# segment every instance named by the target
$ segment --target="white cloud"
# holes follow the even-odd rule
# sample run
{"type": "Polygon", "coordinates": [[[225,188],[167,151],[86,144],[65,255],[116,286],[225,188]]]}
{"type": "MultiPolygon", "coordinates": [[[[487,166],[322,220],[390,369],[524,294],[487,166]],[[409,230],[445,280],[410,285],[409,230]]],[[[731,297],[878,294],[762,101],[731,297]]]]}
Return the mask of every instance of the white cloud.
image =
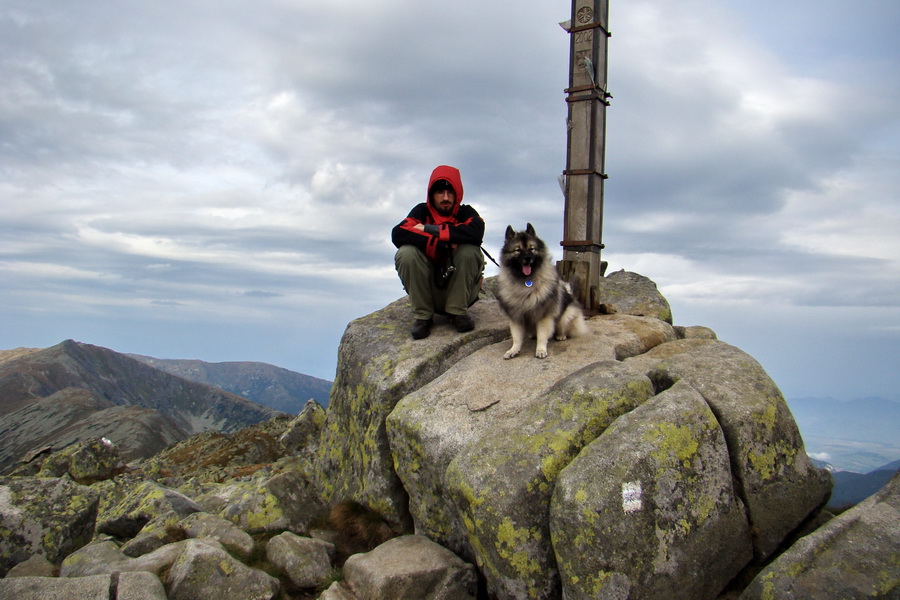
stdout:
{"type": "Polygon", "coordinates": [[[837,172],[823,179],[819,188],[796,191],[790,195],[784,207],[776,217],[784,226],[780,233],[784,242],[811,252],[879,259],[887,262],[881,267],[888,270],[900,281],[900,220],[900,205],[897,201],[897,191],[900,187],[900,159],[881,158],[876,156],[837,172]]]}
{"type": "Polygon", "coordinates": [[[55,263],[48,263],[0,261],[0,272],[3,272],[5,277],[38,280],[46,279],[51,280],[62,280],[95,282],[99,280],[106,280],[121,279],[116,275],[72,267],[67,265],[55,263]]]}

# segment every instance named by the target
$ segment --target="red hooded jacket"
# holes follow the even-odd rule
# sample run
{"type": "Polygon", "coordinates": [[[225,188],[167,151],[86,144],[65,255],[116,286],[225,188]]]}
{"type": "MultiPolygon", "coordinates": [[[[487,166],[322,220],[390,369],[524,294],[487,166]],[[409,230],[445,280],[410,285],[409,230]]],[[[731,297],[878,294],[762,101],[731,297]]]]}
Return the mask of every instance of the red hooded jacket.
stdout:
{"type": "Polygon", "coordinates": [[[463,244],[482,245],[485,225],[477,211],[471,206],[461,204],[464,192],[459,170],[454,167],[443,165],[435,168],[429,180],[426,201],[415,206],[404,220],[392,229],[392,241],[397,248],[411,244],[421,249],[432,262],[440,262],[447,255],[447,251],[454,245],[463,244]],[[442,180],[447,181],[455,191],[456,201],[449,216],[441,215],[432,203],[430,191],[435,182],[442,180]],[[436,226],[436,234],[414,229],[417,224],[436,226]]]}

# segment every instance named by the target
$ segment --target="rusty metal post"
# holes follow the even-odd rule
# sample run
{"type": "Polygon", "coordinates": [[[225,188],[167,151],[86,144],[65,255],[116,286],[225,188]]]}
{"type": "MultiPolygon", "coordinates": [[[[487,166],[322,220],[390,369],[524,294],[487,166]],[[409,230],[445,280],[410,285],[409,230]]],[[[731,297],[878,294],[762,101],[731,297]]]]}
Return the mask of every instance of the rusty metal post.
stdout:
{"type": "Polygon", "coordinates": [[[562,277],[571,284],[576,295],[588,311],[599,311],[598,284],[605,273],[606,263],[601,261],[604,181],[607,177],[605,170],[606,109],[610,95],[607,91],[608,0],[573,0],[571,21],[566,28],[570,36],[570,68],[569,87],[565,90],[568,109],[567,161],[564,176],[565,203],[563,241],[563,259],[557,266],[562,277]]]}

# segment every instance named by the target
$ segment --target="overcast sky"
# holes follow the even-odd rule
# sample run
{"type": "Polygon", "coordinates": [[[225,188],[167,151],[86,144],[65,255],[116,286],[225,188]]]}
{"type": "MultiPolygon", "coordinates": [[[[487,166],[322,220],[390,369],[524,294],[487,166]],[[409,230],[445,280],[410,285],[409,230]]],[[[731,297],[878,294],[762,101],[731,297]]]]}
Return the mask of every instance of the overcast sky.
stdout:
{"type": "MultiPolygon", "coordinates": [[[[486,249],[496,256],[507,224],[533,223],[560,258],[563,198],[556,179],[564,168],[568,36],[557,24],[569,18],[569,1],[291,0],[82,0],[0,0],[0,348],[52,346],[66,338],[161,358],[261,361],[333,380],[340,337],[347,323],[404,295],[393,268],[389,230],[424,196],[427,177],[438,163],[461,168],[466,198],[487,220],[486,249]]],[[[604,255],[610,270],[636,271],[656,281],[672,306],[676,325],[704,325],[758,359],[787,396],[900,397],[900,50],[897,0],[842,1],[611,0],[610,55],[604,255]]]]}

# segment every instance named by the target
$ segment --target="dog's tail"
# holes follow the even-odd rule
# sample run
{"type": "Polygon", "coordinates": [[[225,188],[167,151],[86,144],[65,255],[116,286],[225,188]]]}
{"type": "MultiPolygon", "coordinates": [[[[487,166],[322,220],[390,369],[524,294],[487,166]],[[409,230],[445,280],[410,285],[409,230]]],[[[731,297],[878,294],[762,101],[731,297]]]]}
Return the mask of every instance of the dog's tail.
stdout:
{"type": "Polygon", "coordinates": [[[569,337],[581,336],[586,335],[589,331],[584,318],[583,312],[580,306],[573,304],[567,310],[567,312],[572,311],[570,318],[568,332],[569,337]]]}
{"type": "Polygon", "coordinates": [[[588,328],[584,318],[583,310],[579,302],[573,298],[573,294],[572,287],[569,282],[563,281],[562,283],[566,292],[571,299],[571,303],[566,308],[560,318],[560,324],[563,328],[567,337],[583,336],[588,333],[588,328]]]}

